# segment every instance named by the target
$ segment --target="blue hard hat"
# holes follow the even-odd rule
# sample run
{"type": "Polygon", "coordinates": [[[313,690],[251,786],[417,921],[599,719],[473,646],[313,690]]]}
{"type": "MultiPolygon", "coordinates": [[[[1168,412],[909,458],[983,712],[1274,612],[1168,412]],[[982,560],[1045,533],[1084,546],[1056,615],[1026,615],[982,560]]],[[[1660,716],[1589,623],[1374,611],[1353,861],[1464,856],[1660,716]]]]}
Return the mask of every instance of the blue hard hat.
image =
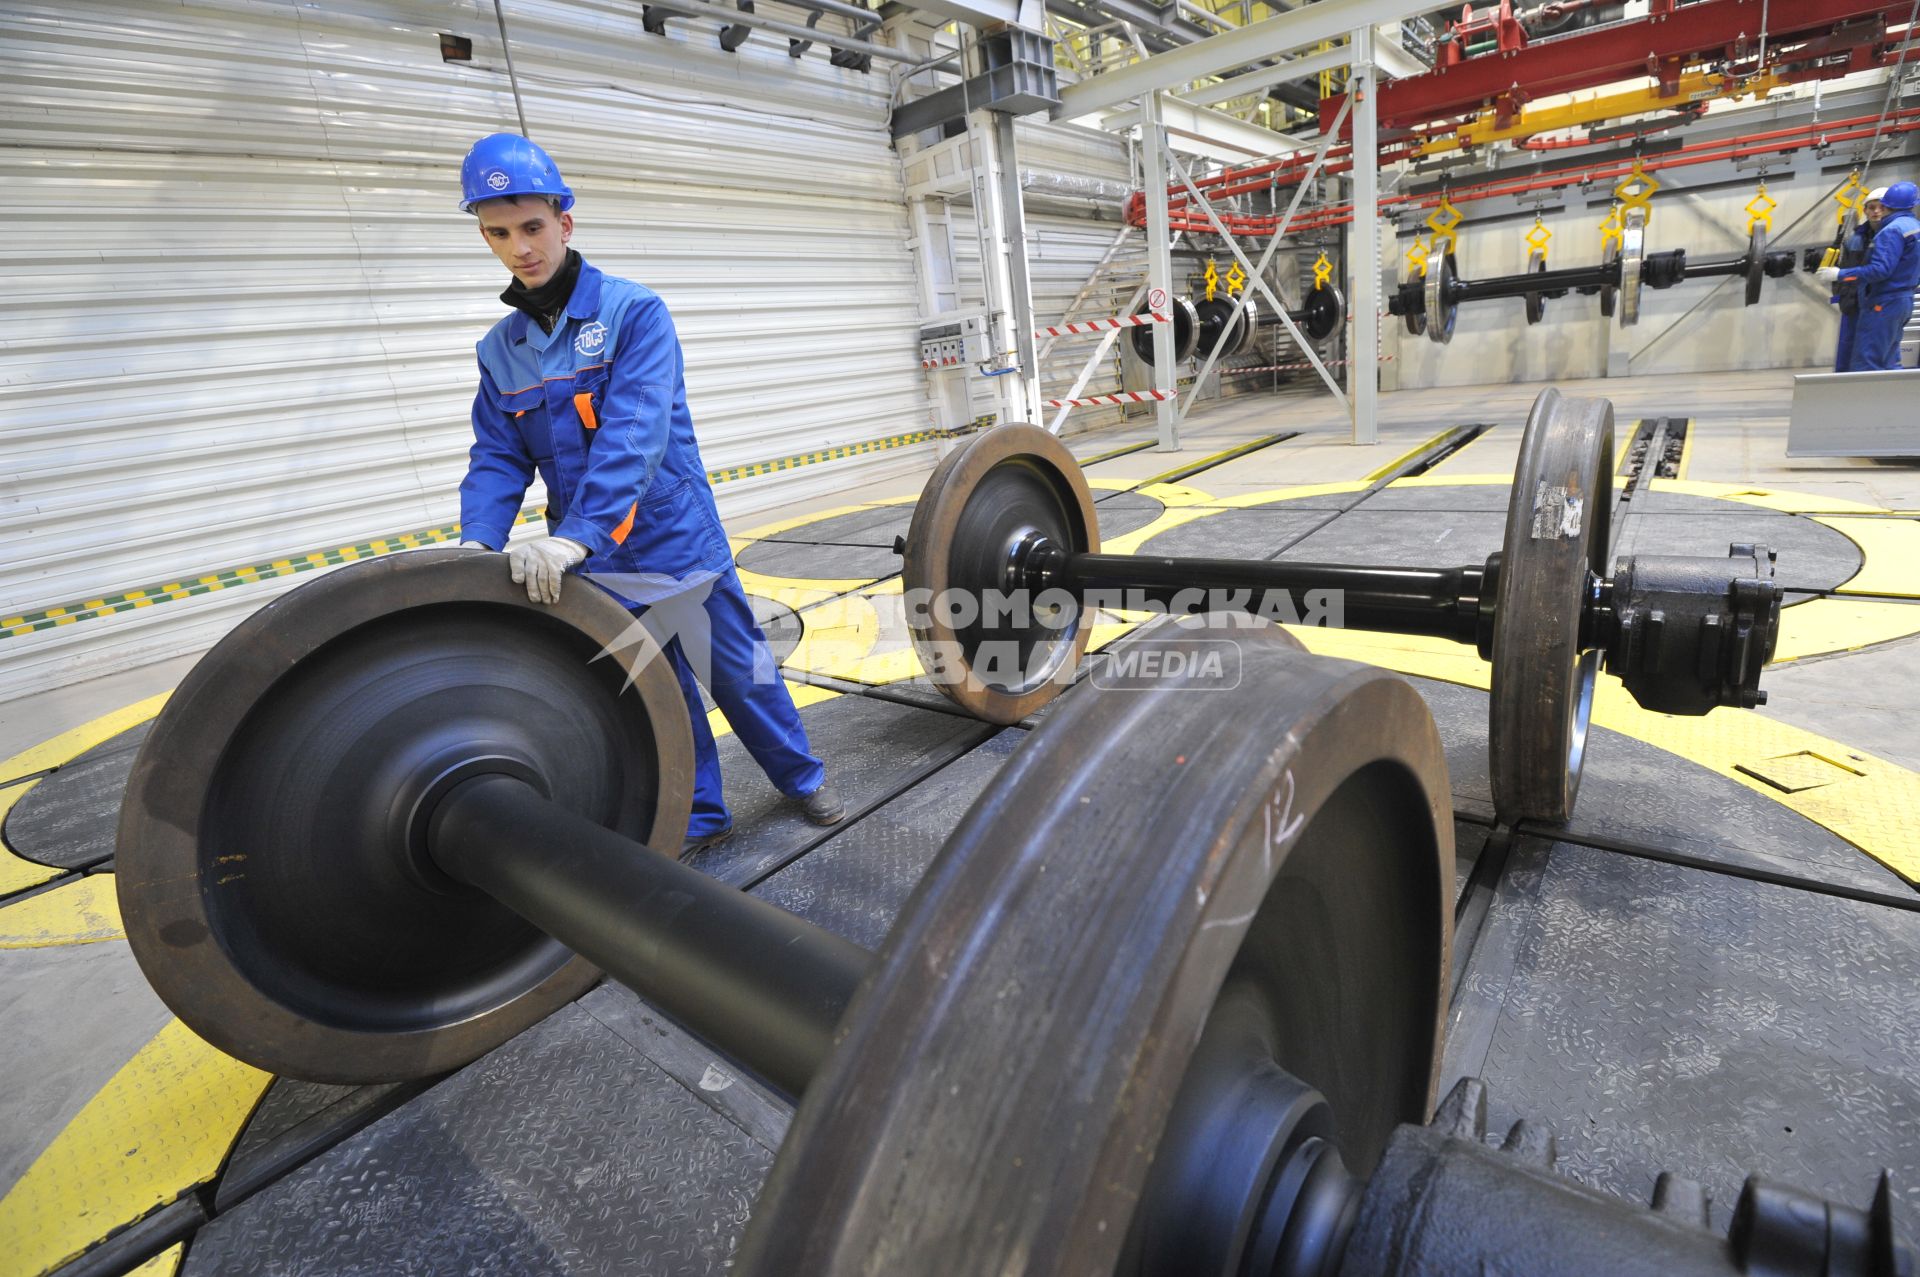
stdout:
{"type": "Polygon", "coordinates": [[[1902,180],[1888,187],[1882,201],[1883,205],[1890,210],[1910,210],[1915,206],[1916,196],[1920,194],[1920,189],[1914,182],[1902,180]]]}
{"type": "Polygon", "coordinates": [[[510,133],[494,133],[476,142],[463,160],[461,212],[471,212],[475,204],[488,199],[519,195],[530,195],[558,199],[558,211],[570,210],[575,198],[553,161],[541,147],[521,135],[510,133]]]}

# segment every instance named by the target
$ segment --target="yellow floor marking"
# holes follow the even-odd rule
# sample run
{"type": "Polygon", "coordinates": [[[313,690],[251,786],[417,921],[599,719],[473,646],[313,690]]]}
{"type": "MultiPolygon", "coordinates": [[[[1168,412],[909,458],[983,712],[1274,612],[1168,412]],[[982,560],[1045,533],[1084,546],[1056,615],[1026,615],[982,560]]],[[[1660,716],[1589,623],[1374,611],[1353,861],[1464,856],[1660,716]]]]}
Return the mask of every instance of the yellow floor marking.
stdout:
{"type": "Polygon", "coordinates": [[[1780,664],[1812,656],[1855,650],[1920,634],[1920,605],[1826,597],[1784,607],[1773,663],[1780,664]]]}
{"type": "Polygon", "coordinates": [[[856,668],[870,656],[883,635],[880,614],[871,599],[860,595],[851,595],[819,604],[800,613],[803,630],[800,640],[784,662],[785,667],[824,676],[854,678],[848,671],[856,668]]]}
{"type": "Polygon", "coordinates": [[[0,1202],[0,1238],[6,1238],[15,1272],[35,1275],[64,1262],[115,1230],[213,1178],[272,1077],[218,1052],[173,1020],[121,1068],[43,1151],[0,1202]]]}
{"type": "MultiPolygon", "coordinates": [[[[1719,709],[1699,718],[1670,716],[1641,709],[1615,677],[1602,676],[1596,689],[1592,722],[1701,764],[1823,826],[1912,883],[1920,884],[1920,775],[1804,729],[1751,711],[1719,709]],[[1742,764],[1765,771],[1767,762],[1807,752],[1835,761],[1833,782],[1792,792],[1741,770],[1742,764]]],[[[1439,640],[1290,625],[1288,629],[1312,651],[1366,662],[1406,673],[1486,689],[1492,669],[1470,647],[1439,640]]]]}
{"type": "MultiPolygon", "coordinates": [[[[799,709],[840,696],[840,692],[810,684],[788,683],[787,687],[796,708],[799,709]]],[[[716,708],[708,712],[707,718],[710,730],[716,739],[732,733],[732,726],[720,709],[716,708]]]]}
{"type": "Polygon", "coordinates": [[[1883,508],[1835,497],[1823,497],[1750,485],[1688,480],[1655,478],[1651,483],[1652,490],[1736,501],[1791,513],[1887,513],[1883,508]]]}
{"type": "Polygon", "coordinates": [[[1883,518],[1816,517],[1814,521],[1839,531],[1860,548],[1863,558],[1862,570],[1838,588],[1840,594],[1869,594],[1897,597],[1920,598],[1920,521],[1883,518]]]}
{"type": "Polygon", "coordinates": [[[1197,488],[1183,484],[1150,481],[1137,488],[1138,493],[1158,501],[1165,506],[1172,508],[1215,505],[1216,501],[1211,495],[1197,488]]]}
{"type": "Polygon", "coordinates": [[[40,948],[84,944],[125,938],[112,874],[97,874],[68,883],[16,903],[0,906],[0,949],[40,948]]]}
{"type": "Polygon", "coordinates": [[[172,1277],[176,1273],[184,1253],[185,1243],[178,1243],[129,1271],[124,1277],[172,1277]]]}
{"type": "MultiPolygon", "coordinates": [[[[0,765],[0,781],[61,765],[131,728],[156,716],[171,692],[157,695],[114,711],[55,736],[13,756],[0,765]]],[[[0,843],[0,897],[51,881],[67,871],[21,858],[0,843]]],[[[11,809],[39,782],[35,781],[0,788],[0,827],[11,809]]]]}
{"type": "MultiPolygon", "coordinates": [[[[1437,445],[1458,427],[1449,426],[1366,475],[1362,486],[1378,482],[1396,470],[1437,445]]],[[[1474,439],[1458,451],[1464,451],[1479,439],[1474,439]]]]}

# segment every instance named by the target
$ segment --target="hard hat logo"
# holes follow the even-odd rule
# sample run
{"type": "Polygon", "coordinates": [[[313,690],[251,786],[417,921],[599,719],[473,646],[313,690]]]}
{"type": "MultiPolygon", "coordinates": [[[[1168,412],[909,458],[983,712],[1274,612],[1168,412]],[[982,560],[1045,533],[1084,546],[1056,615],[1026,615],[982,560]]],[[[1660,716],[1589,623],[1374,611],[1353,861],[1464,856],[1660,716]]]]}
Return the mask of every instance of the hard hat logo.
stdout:
{"type": "Polygon", "coordinates": [[[487,176],[487,184],[493,191],[503,191],[510,181],[507,174],[499,170],[495,170],[487,176]]]}
{"type": "Polygon", "coordinates": [[[608,329],[596,320],[582,328],[576,339],[575,345],[577,352],[583,355],[594,355],[600,353],[605,344],[608,329]]]}

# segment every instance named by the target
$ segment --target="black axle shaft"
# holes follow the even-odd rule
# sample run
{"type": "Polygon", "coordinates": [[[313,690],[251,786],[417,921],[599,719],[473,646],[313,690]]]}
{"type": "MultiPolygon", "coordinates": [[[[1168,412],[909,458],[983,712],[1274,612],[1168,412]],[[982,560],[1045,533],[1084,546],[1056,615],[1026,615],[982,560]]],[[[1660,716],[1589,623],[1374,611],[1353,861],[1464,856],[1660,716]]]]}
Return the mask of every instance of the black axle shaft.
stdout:
{"type": "Polygon", "coordinates": [[[1530,293],[1552,293],[1579,288],[1618,287],[1621,283],[1621,263],[1617,260],[1609,263],[1492,277],[1478,281],[1457,279],[1447,288],[1445,300],[1454,303],[1526,296],[1530,293]]]}
{"type": "Polygon", "coordinates": [[[794,1100],[830,1053],[840,1016],[875,960],[866,950],[827,930],[743,892],[549,801],[525,781],[506,775],[480,775],[451,789],[433,814],[427,842],[432,859],[443,872],[488,894],[619,980],[680,1024],[794,1100]]]}
{"type": "Polygon", "coordinates": [[[1311,592],[1339,592],[1342,624],[1347,627],[1440,637],[1477,645],[1491,641],[1492,601],[1488,594],[1489,572],[1485,566],[1403,569],[1310,563],[1080,553],[1062,558],[1059,583],[1086,593],[1135,590],[1161,603],[1179,605],[1183,591],[1234,591],[1251,596],[1236,605],[1258,611],[1265,593],[1276,590],[1302,596],[1294,602],[1312,604],[1311,592]]]}

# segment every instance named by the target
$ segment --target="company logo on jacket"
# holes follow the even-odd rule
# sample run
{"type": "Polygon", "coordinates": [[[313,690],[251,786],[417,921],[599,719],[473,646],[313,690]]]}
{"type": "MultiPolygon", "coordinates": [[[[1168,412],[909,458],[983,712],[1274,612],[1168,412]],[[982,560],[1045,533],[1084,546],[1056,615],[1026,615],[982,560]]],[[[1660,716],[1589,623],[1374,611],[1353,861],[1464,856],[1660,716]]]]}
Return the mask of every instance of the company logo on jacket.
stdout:
{"type": "Polygon", "coordinates": [[[580,355],[591,356],[600,353],[606,343],[607,329],[604,324],[594,320],[582,328],[576,337],[575,348],[580,355]]]}

